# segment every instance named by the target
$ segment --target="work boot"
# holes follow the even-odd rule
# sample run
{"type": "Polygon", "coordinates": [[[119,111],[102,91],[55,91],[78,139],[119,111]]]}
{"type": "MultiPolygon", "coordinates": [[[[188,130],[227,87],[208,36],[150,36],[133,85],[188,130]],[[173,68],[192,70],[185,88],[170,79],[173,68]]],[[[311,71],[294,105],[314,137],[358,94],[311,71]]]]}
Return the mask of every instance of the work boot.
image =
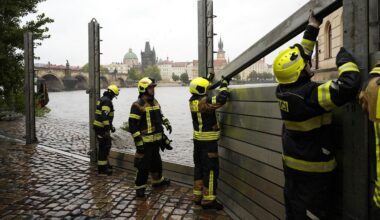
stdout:
{"type": "Polygon", "coordinates": [[[219,203],[215,200],[214,199],[211,203],[203,204],[201,205],[203,209],[212,209],[221,210],[223,209],[223,205],[219,203]]]}
{"type": "Polygon", "coordinates": [[[101,175],[108,175],[108,176],[112,175],[112,170],[108,168],[108,165],[99,165],[98,168],[98,174],[101,175]]]}
{"type": "Polygon", "coordinates": [[[139,198],[144,197],[145,197],[145,188],[139,188],[141,189],[136,189],[136,197],[141,197],[139,198]]]}
{"type": "Polygon", "coordinates": [[[157,183],[153,183],[152,186],[153,187],[158,187],[167,185],[168,187],[170,184],[170,179],[166,178],[164,178],[161,182],[157,183]]]}

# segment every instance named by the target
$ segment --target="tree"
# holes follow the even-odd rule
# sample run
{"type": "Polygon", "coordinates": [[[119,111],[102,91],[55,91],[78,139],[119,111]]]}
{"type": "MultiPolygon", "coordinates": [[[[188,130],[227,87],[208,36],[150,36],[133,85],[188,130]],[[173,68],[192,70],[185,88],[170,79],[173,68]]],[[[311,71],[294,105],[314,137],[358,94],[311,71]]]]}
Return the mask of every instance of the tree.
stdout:
{"type": "Polygon", "coordinates": [[[172,74],[172,80],[176,82],[176,81],[180,80],[180,77],[177,75],[173,73],[172,74]]]}
{"type": "Polygon", "coordinates": [[[140,79],[141,78],[141,74],[139,70],[138,69],[133,67],[134,68],[129,69],[128,72],[128,79],[134,81],[136,81],[140,79]]]}
{"type": "Polygon", "coordinates": [[[189,82],[189,77],[186,71],[184,74],[183,72],[180,76],[181,83],[182,81],[183,83],[188,84],[189,82]]]}
{"type": "Polygon", "coordinates": [[[149,65],[148,67],[144,69],[144,74],[143,72],[142,77],[149,77],[155,79],[157,81],[163,80],[162,79],[160,72],[160,69],[156,66],[158,65],[149,65]]]}
{"type": "MultiPolygon", "coordinates": [[[[89,72],[89,65],[87,62],[83,67],[82,65],[81,71],[85,72],[89,72]]],[[[105,67],[102,65],[100,65],[100,72],[103,73],[107,73],[108,75],[109,71],[106,67],[105,67]]]]}
{"type": "Polygon", "coordinates": [[[41,41],[51,36],[46,34],[49,30],[45,25],[54,21],[47,17],[43,13],[36,16],[35,20],[29,20],[23,26],[21,19],[31,13],[37,13],[36,7],[38,3],[45,1],[46,0],[26,0],[20,1],[2,0],[0,6],[0,86],[2,86],[4,90],[5,100],[12,100],[7,97],[18,94],[22,94],[23,90],[24,65],[23,62],[24,57],[23,53],[24,45],[24,41],[23,36],[25,32],[32,32],[35,40],[34,42],[35,46],[41,45],[41,41]]]}

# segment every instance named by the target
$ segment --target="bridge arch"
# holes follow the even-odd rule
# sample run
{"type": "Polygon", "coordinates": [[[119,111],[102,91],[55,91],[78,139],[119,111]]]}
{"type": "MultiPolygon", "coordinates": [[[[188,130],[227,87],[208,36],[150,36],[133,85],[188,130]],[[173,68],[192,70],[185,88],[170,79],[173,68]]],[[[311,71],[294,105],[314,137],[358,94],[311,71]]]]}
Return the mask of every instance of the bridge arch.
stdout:
{"type": "Polygon", "coordinates": [[[102,76],[100,76],[100,88],[104,88],[103,89],[108,87],[109,82],[108,81],[106,77],[102,76]]]}
{"type": "Polygon", "coordinates": [[[121,87],[126,87],[126,83],[123,78],[118,78],[117,81],[118,86],[121,87]]]}
{"type": "Polygon", "coordinates": [[[77,83],[75,87],[75,88],[80,90],[83,89],[87,89],[88,87],[88,83],[86,77],[82,75],[76,75],[75,78],[77,79],[77,83]]]}
{"type": "Polygon", "coordinates": [[[48,74],[42,76],[41,78],[45,80],[48,90],[49,91],[62,91],[64,88],[63,82],[57,77],[54,74],[50,73],[46,73],[48,74]]]}

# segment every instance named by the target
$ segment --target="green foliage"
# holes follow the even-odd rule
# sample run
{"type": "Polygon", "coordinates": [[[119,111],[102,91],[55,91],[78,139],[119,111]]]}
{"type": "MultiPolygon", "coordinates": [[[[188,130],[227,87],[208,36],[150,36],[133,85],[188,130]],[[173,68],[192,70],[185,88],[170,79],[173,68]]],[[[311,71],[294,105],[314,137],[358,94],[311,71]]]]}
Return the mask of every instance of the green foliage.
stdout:
{"type": "Polygon", "coordinates": [[[46,34],[49,29],[45,25],[54,21],[47,17],[43,13],[36,16],[35,20],[26,21],[25,25],[22,26],[22,18],[31,13],[37,13],[36,7],[38,3],[45,1],[46,0],[25,0],[21,1],[9,0],[1,0],[0,9],[0,85],[4,89],[3,93],[8,107],[14,108],[20,111],[23,107],[22,103],[23,101],[22,96],[23,88],[24,68],[23,61],[24,57],[23,53],[24,45],[24,32],[33,32],[34,42],[35,46],[41,45],[41,41],[51,36],[46,34]]]}
{"type": "Polygon", "coordinates": [[[172,74],[172,78],[174,82],[175,80],[175,82],[181,79],[180,78],[178,75],[177,75],[173,73],[172,74]]]}
{"type": "Polygon", "coordinates": [[[150,77],[156,80],[157,81],[163,80],[162,79],[160,72],[160,69],[155,65],[149,65],[148,67],[144,69],[144,71],[141,76],[141,78],[146,77],[150,77]]]}
{"type": "MultiPolygon", "coordinates": [[[[102,65],[100,65],[100,73],[107,73],[108,75],[109,71],[106,67],[105,67],[102,65]]],[[[87,62],[83,67],[82,65],[81,71],[85,72],[89,72],[89,65],[87,62]]]]}
{"type": "Polygon", "coordinates": [[[45,106],[46,107],[39,108],[35,108],[35,116],[38,117],[44,117],[45,115],[46,114],[50,112],[51,110],[51,109],[45,106]]]}
{"type": "Polygon", "coordinates": [[[186,71],[186,73],[182,73],[180,76],[180,79],[182,83],[187,84],[189,83],[189,77],[187,73],[186,71]]]}
{"type": "Polygon", "coordinates": [[[141,74],[138,68],[132,68],[128,70],[128,80],[136,81],[140,79],[141,78],[141,74]]]}

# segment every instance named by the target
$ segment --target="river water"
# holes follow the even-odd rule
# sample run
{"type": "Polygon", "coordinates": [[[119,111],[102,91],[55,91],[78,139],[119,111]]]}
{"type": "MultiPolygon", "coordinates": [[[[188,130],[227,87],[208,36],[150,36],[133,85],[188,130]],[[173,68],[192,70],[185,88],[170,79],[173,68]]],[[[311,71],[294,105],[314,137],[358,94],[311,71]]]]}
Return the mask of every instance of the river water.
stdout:
{"type": "MultiPolygon", "coordinates": [[[[79,91],[73,91],[49,93],[49,101],[48,106],[51,110],[45,117],[37,120],[37,129],[44,130],[43,132],[39,131],[39,140],[50,143],[54,145],[61,145],[63,149],[68,149],[72,151],[77,151],[85,145],[85,150],[82,149],[78,151],[83,155],[88,149],[88,144],[89,97],[83,89],[79,91]],[[61,143],[63,139],[70,143],[61,143]]],[[[188,102],[190,95],[187,87],[156,87],[155,93],[156,98],[160,104],[164,115],[170,120],[173,130],[172,134],[168,135],[173,141],[172,145],[175,148],[171,151],[166,151],[161,153],[163,160],[169,161],[192,166],[192,154],[193,150],[192,137],[192,128],[191,115],[189,111],[188,102]]],[[[113,149],[133,153],[134,149],[133,142],[130,133],[121,130],[120,127],[125,121],[128,121],[129,114],[132,103],[137,100],[138,93],[137,88],[121,88],[119,96],[113,100],[115,111],[114,121],[113,123],[117,130],[113,137],[113,149]]]]}

